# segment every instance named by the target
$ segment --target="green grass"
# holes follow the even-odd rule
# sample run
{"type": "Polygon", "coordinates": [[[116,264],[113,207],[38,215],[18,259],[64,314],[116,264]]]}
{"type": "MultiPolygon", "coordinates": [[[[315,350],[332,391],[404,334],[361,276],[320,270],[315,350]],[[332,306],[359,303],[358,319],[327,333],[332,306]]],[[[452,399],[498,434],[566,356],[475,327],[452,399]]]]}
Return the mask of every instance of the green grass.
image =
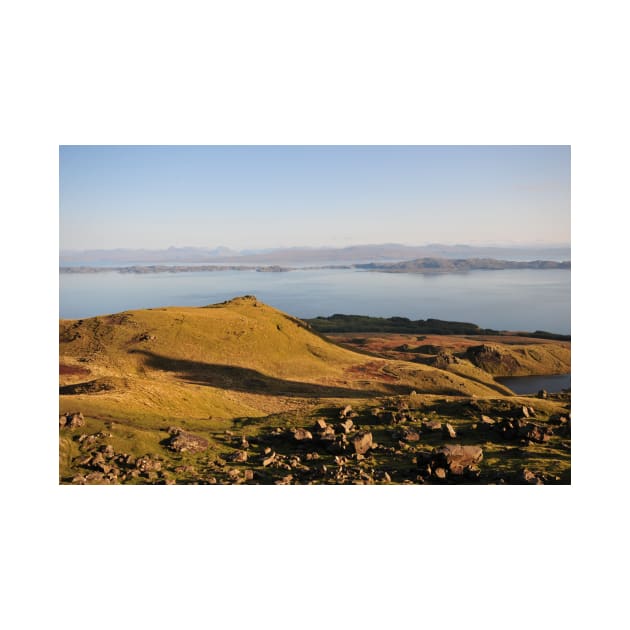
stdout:
{"type": "MultiPolygon", "coordinates": [[[[288,430],[299,427],[311,428],[318,417],[338,423],[338,410],[349,403],[359,414],[354,423],[371,431],[377,443],[401,452],[374,451],[363,461],[349,464],[351,469],[379,480],[386,471],[395,483],[414,482],[418,467],[413,460],[415,450],[430,450],[449,441],[440,433],[422,432],[420,442],[401,448],[395,433],[400,429],[372,413],[377,406],[393,409],[401,402],[409,404],[412,424],[425,417],[451,423],[458,433],[457,443],[483,445],[485,456],[481,466],[483,482],[490,483],[500,474],[513,475],[525,465],[537,472],[560,477],[566,483],[570,474],[570,450],[566,448],[567,439],[553,437],[549,444],[521,448],[498,441],[496,435],[470,428],[479,415],[517,405],[535,406],[541,423],[554,413],[565,412],[566,401],[512,397],[492,386],[492,378],[480,369],[460,364],[457,373],[405,361],[379,358],[353,352],[310,332],[302,323],[251,298],[242,298],[210,307],[149,309],[75,321],[60,321],[60,362],[63,366],[61,412],[81,411],[86,419],[85,427],[60,431],[59,462],[61,483],[67,483],[76,475],[90,472],[81,462],[93,449],[110,444],[115,453],[139,457],[147,454],[162,460],[163,470],[156,478],[135,477],[126,483],[162,483],[167,479],[181,483],[234,482],[229,470],[256,471],[254,483],[273,483],[288,473],[285,469],[260,465],[265,445],[271,445],[281,456],[305,455],[308,445],[296,444],[288,430]],[[175,425],[209,440],[208,450],[198,454],[176,454],[165,447],[168,427],[175,425]],[[231,464],[228,457],[238,449],[238,436],[251,437],[250,458],[245,464],[231,464]],[[78,443],[79,435],[107,433],[88,449],[78,443]],[[275,428],[283,429],[283,435],[272,435],[275,428]]],[[[327,475],[313,475],[312,482],[334,483],[333,474],[343,472],[333,454],[318,446],[321,456],[312,471],[323,464],[329,468],[327,475]]]]}

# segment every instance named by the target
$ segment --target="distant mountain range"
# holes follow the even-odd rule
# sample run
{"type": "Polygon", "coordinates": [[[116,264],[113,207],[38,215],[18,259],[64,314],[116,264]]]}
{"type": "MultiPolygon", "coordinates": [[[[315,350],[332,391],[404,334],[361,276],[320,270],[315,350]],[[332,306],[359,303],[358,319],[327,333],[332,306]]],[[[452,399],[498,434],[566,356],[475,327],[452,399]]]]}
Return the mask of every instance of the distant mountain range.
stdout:
{"type": "Polygon", "coordinates": [[[237,251],[224,247],[209,248],[195,247],[173,247],[158,250],[144,249],[126,249],[71,251],[61,251],[60,256],[60,265],[134,263],[161,263],[165,262],[192,263],[215,262],[228,263],[280,263],[367,262],[398,261],[431,257],[442,258],[486,258],[521,261],[538,259],[565,261],[570,259],[570,246],[548,246],[506,247],[431,244],[418,246],[394,244],[377,244],[373,245],[357,245],[341,248],[325,247],[317,248],[299,247],[237,251]]]}

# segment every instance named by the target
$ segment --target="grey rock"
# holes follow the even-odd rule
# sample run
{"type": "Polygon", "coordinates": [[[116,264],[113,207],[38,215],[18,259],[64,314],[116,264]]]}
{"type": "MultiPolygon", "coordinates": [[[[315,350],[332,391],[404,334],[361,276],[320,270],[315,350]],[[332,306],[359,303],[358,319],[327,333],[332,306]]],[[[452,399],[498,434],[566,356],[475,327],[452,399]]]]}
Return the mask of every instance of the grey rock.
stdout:
{"type": "Polygon", "coordinates": [[[445,423],[444,428],[445,434],[452,439],[456,439],[456,432],[452,425],[449,423],[445,423]]]}
{"type": "Polygon", "coordinates": [[[372,444],[372,432],[360,431],[351,439],[351,443],[354,449],[355,453],[363,455],[371,448],[372,444]]]}
{"type": "Polygon", "coordinates": [[[176,431],[178,432],[172,434],[170,439],[167,443],[167,447],[174,452],[182,452],[197,453],[206,450],[210,444],[205,438],[180,430],[176,431]]]}
{"type": "Polygon", "coordinates": [[[293,436],[296,441],[312,440],[313,437],[310,431],[302,428],[294,429],[293,436]]]}

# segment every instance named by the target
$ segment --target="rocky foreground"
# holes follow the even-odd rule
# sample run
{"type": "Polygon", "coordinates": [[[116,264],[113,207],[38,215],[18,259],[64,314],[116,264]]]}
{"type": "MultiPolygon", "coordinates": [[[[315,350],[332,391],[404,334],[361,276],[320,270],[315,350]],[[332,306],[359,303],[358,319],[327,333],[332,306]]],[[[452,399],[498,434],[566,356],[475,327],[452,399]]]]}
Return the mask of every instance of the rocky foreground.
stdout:
{"type": "Polygon", "coordinates": [[[524,405],[506,400],[444,399],[420,403],[415,395],[385,399],[383,406],[354,409],[349,404],[339,409],[321,409],[305,422],[293,415],[235,421],[234,428],[215,433],[194,431],[178,425],[163,429],[158,450],[137,456],[120,447],[119,431],[126,427],[119,422],[86,419],[79,411],[60,416],[60,433],[72,442],[68,464],[61,476],[61,483],[84,484],[423,484],[547,484],[570,483],[570,454],[571,422],[569,393],[548,396],[541,391],[540,399],[554,399],[563,405],[565,413],[546,414],[531,398],[532,404],[524,405]],[[85,431],[99,423],[104,426],[100,431],[85,431]]]}

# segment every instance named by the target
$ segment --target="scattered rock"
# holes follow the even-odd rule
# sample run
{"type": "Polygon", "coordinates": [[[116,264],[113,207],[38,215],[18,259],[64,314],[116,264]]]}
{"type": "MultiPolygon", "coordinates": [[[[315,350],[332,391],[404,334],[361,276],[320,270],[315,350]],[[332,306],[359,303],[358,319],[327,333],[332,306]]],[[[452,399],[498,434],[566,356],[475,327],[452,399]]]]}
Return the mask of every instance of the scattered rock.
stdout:
{"type": "Polygon", "coordinates": [[[59,423],[59,427],[62,428],[74,429],[82,426],[85,424],[84,415],[80,412],[71,412],[64,415],[60,415],[59,423]]]}
{"type": "Polygon", "coordinates": [[[293,436],[296,441],[312,440],[313,437],[310,431],[302,428],[294,429],[293,436]]]}
{"type": "Polygon", "coordinates": [[[230,461],[239,463],[246,462],[248,458],[248,455],[246,451],[242,450],[238,450],[229,457],[230,461]]]}
{"type": "Polygon", "coordinates": [[[352,420],[351,419],[347,419],[346,421],[339,424],[340,429],[346,434],[350,432],[354,424],[352,420]]]}
{"type": "Polygon", "coordinates": [[[545,427],[537,425],[533,423],[528,423],[524,426],[519,428],[518,433],[521,438],[537,443],[543,443],[548,441],[553,433],[552,427],[545,427]]]}
{"type": "Polygon", "coordinates": [[[475,463],[465,467],[464,470],[464,474],[467,478],[472,479],[479,479],[481,472],[479,467],[475,463]]]}
{"type": "Polygon", "coordinates": [[[320,439],[324,440],[325,441],[331,441],[335,439],[335,432],[333,426],[329,425],[327,425],[320,433],[319,435],[320,439]]]}
{"type": "Polygon", "coordinates": [[[452,352],[445,350],[440,350],[435,357],[430,363],[431,365],[440,369],[447,369],[450,365],[460,363],[459,359],[452,354],[452,352]]]}
{"type": "Polygon", "coordinates": [[[160,461],[152,458],[147,455],[136,459],[135,466],[137,470],[143,473],[155,471],[159,471],[162,465],[160,461]]]}
{"type": "Polygon", "coordinates": [[[107,483],[103,473],[95,471],[88,473],[85,477],[85,482],[88,483],[103,483],[103,482],[107,483]]]}
{"type": "Polygon", "coordinates": [[[356,453],[363,455],[369,450],[372,445],[372,432],[360,431],[351,439],[351,443],[356,453]]]}
{"type": "Polygon", "coordinates": [[[275,452],[271,452],[267,457],[263,458],[262,463],[263,467],[267,467],[268,466],[276,460],[276,454],[275,452]]]}
{"type": "Polygon", "coordinates": [[[433,470],[433,474],[436,478],[441,479],[445,479],[446,477],[446,470],[442,467],[438,467],[433,470]]]}
{"type": "Polygon", "coordinates": [[[352,407],[351,405],[347,405],[344,409],[340,411],[339,416],[341,418],[346,418],[351,411],[352,411],[352,407]]]}
{"type": "Polygon", "coordinates": [[[402,439],[408,442],[416,442],[420,440],[420,431],[414,428],[406,427],[402,429],[400,434],[402,439]]]}
{"type": "Polygon", "coordinates": [[[527,422],[523,419],[506,419],[496,424],[496,430],[505,440],[512,441],[531,441],[537,443],[542,443],[547,442],[553,433],[553,429],[549,426],[542,426],[531,422],[527,422]]]}
{"type": "Polygon", "coordinates": [[[481,424],[489,426],[495,425],[495,421],[491,418],[490,417],[485,415],[481,415],[481,419],[480,420],[481,424]]]}
{"type": "Polygon", "coordinates": [[[544,389],[538,390],[537,397],[543,399],[547,399],[548,397],[548,392],[544,389]]]}
{"type": "Polygon", "coordinates": [[[292,480],[293,480],[293,474],[289,474],[287,475],[281,479],[276,481],[274,485],[289,485],[292,480]]]}
{"type": "Polygon", "coordinates": [[[544,483],[541,477],[537,475],[528,469],[524,468],[518,477],[518,481],[533,485],[543,485],[544,483]]]}
{"type": "Polygon", "coordinates": [[[455,439],[457,435],[455,430],[451,424],[449,423],[445,423],[444,427],[444,431],[446,435],[452,439],[455,439]]]}
{"type": "Polygon", "coordinates": [[[433,421],[429,421],[424,423],[425,428],[431,431],[439,431],[442,429],[442,425],[440,421],[435,420],[433,421]]]}
{"type": "Polygon", "coordinates": [[[210,443],[204,438],[181,430],[176,428],[176,431],[172,434],[170,439],[167,443],[167,447],[171,450],[177,452],[182,452],[197,453],[207,449],[210,443]]]}
{"type": "Polygon", "coordinates": [[[443,466],[453,474],[462,474],[467,466],[478,464],[483,458],[483,452],[480,446],[455,444],[457,445],[447,445],[434,449],[432,453],[435,466],[443,466]]]}

